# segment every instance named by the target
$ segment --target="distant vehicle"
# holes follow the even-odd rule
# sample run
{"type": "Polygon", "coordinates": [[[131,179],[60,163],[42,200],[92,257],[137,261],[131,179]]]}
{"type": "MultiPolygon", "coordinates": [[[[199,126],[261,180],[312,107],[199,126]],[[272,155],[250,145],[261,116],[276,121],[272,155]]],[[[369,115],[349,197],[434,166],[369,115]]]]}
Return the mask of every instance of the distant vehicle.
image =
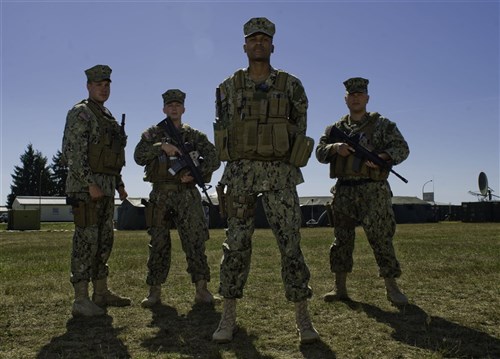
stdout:
{"type": "Polygon", "coordinates": [[[8,221],[8,213],[4,213],[0,214],[0,223],[5,223],[3,222],[7,223],[8,221]]]}

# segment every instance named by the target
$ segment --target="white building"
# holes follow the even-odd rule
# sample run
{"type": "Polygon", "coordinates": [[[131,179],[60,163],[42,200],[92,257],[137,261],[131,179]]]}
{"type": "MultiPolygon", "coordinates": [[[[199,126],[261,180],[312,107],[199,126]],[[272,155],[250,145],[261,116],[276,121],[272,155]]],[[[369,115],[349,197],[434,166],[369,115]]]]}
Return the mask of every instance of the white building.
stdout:
{"type": "MultiPolygon", "coordinates": [[[[66,198],[64,197],[17,196],[12,205],[12,210],[40,210],[41,213],[40,222],[73,222],[73,216],[71,206],[66,204],[66,198]]],[[[118,220],[118,213],[117,209],[120,205],[122,201],[119,199],[115,199],[114,221],[118,220]]]]}

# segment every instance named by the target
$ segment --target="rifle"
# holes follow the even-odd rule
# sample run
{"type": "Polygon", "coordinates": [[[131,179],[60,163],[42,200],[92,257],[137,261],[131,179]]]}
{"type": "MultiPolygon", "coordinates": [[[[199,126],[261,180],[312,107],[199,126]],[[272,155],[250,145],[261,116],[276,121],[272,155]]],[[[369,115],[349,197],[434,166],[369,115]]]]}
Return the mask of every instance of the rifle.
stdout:
{"type": "Polygon", "coordinates": [[[121,132],[122,136],[125,136],[125,116],[126,116],[123,112],[121,119],[121,132]]]}
{"type": "Polygon", "coordinates": [[[366,148],[359,143],[360,138],[359,134],[350,136],[345,133],[338,128],[332,125],[329,135],[329,140],[333,142],[339,142],[334,139],[339,139],[353,148],[354,148],[356,157],[370,161],[377,165],[381,168],[388,170],[395,175],[401,180],[406,183],[408,183],[408,180],[393,170],[391,165],[384,160],[378,156],[378,154],[371,151],[366,148]]]}
{"type": "Polygon", "coordinates": [[[222,117],[222,101],[221,96],[220,87],[217,87],[216,90],[216,123],[218,123],[221,121],[222,117]]]}
{"type": "Polygon", "coordinates": [[[161,127],[175,140],[177,146],[180,151],[180,158],[181,162],[185,163],[196,183],[201,189],[205,195],[210,205],[214,206],[207,192],[211,187],[210,185],[207,186],[204,182],[201,172],[197,165],[194,162],[188,151],[179,131],[169,117],[167,117],[157,125],[161,127]]]}

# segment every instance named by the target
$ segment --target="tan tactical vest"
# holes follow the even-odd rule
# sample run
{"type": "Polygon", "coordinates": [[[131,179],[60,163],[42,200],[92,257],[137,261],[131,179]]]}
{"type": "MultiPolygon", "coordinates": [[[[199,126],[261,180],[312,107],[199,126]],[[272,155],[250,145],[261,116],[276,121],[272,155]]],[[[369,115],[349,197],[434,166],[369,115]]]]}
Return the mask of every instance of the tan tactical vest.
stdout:
{"type": "Polygon", "coordinates": [[[89,144],[89,163],[90,167],[94,173],[99,173],[111,175],[120,175],[121,170],[125,163],[125,156],[126,136],[122,131],[121,127],[112,116],[108,115],[101,110],[98,105],[85,99],[82,103],[86,104],[96,117],[99,129],[99,142],[89,144]]]}
{"type": "MultiPolygon", "coordinates": [[[[364,159],[359,159],[353,154],[346,157],[343,157],[339,155],[334,156],[330,164],[330,178],[355,177],[366,178],[370,178],[374,180],[384,180],[388,178],[389,174],[388,170],[375,169],[367,166],[364,159]]],[[[377,122],[380,117],[380,114],[373,112],[368,114],[370,118],[355,132],[364,134],[364,139],[361,144],[371,151],[374,150],[370,146],[377,122]]],[[[348,116],[344,116],[340,121],[347,121],[348,116]]]]}
{"type": "Polygon", "coordinates": [[[246,88],[244,70],[238,70],[233,77],[233,81],[236,92],[233,98],[235,112],[231,114],[232,118],[228,127],[226,141],[228,160],[246,159],[268,161],[289,159],[290,153],[297,128],[289,119],[290,105],[286,92],[287,72],[278,71],[275,81],[269,88],[253,89],[246,88]]]}
{"type": "Polygon", "coordinates": [[[175,176],[171,174],[168,170],[171,166],[171,161],[163,151],[162,154],[146,165],[145,170],[145,175],[144,180],[152,183],[165,182],[171,182],[180,183],[179,176],[175,176]]]}
{"type": "MultiPolygon", "coordinates": [[[[155,183],[168,183],[181,184],[181,176],[190,170],[188,168],[182,169],[176,174],[172,175],[169,171],[173,164],[173,160],[177,158],[170,159],[162,150],[162,153],[145,166],[145,172],[144,181],[155,183]]],[[[196,138],[189,125],[183,124],[184,129],[185,129],[182,135],[183,142],[187,142],[194,144],[196,138]]],[[[205,183],[209,183],[211,179],[211,173],[203,176],[205,183]]],[[[170,138],[170,135],[166,135],[170,138]]]]}

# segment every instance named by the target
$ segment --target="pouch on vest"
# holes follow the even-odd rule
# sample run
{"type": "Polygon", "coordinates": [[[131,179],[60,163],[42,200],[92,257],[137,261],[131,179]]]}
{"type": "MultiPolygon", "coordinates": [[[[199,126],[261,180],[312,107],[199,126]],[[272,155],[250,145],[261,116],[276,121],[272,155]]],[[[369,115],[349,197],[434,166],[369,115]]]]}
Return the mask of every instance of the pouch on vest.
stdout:
{"type": "Polygon", "coordinates": [[[273,143],[273,124],[262,124],[258,126],[258,136],[257,153],[265,157],[272,156],[274,152],[273,143]]]}
{"type": "Polygon", "coordinates": [[[167,216],[169,213],[164,206],[159,206],[156,204],[149,201],[145,203],[145,214],[146,224],[147,228],[156,227],[163,227],[167,226],[170,218],[167,216]]]}
{"type": "Polygon", "coordinates": [[[153,159],[146,167],[146,175],[144,179],[146,181],[152,182],[152,183],[171,180],[175,177],[167,170],[171,167],[171,162],[169,158],[163,153],[162,154],[153,159]]]}
{"type": "Polygon", "coordinates": [[[84,228],[93,225],[97,224],[98,220],[96,204],[95,202],[91,201],[90,202],[78,201],[78,203],[72,206],[72,210],[75,224],[78,227],[84,228]]]}
{"type": "Polygon", "coordinates": [[[259,126],[255,120],[249,121],[244,122],[243,127],[243,153],[249,155],[253,155],[256,151],[258,144],[260,144],[260,133],[258,133],[258,128],[260,132],[259,126]]]}
{"type": "Polygon", "coordinates": [[[290,146],[288,131],[288,126],[285,122],[280,124],[273,124],[273,132],[274,154],[278,157],[285,157],[289,150],[290,146]]]}
{"type": "Polygon", "coordinates": [[[307,163],[310,157],[313,150],[314,144],[314,140],[310,137],[301,134],[297,134],[292,149],[289,162],[293,165],[297,167],[304,167],[307,163]]]}
{"type": "Polygon", "coordinates": [[[214,142],[216,149],[217,152],[221,161],[228,161],[231,159],[229,154],[228,145],[228,132],[227,128],[219,128],[216,123],[215,125],[214,123],[214,142]]]}

